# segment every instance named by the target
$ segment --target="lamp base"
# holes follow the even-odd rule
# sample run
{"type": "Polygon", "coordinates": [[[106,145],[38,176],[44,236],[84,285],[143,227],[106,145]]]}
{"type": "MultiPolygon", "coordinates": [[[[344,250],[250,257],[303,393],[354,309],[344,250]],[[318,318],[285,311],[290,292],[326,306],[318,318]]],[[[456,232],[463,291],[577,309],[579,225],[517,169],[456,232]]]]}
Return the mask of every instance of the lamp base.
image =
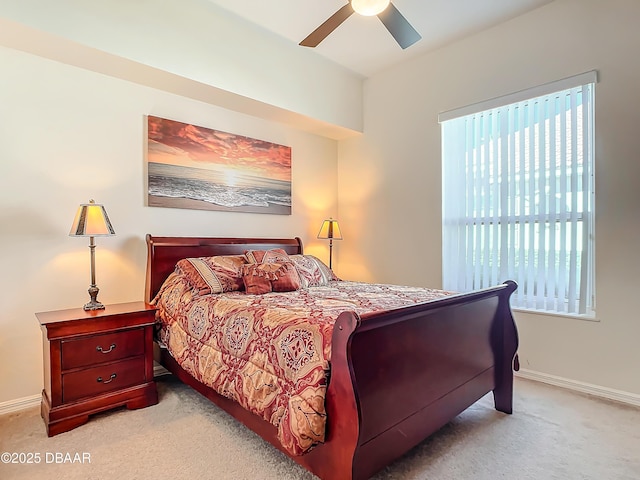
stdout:
{"type": "Polygon", "coordinates": [[[97,302],[90,301],[83,306],[84,311],[89,311],[105,309],[105,307],[102,303],[95,301],[97,302]]]}
{"type": "Polygon", "coordinates": [[[86,311],[98,310],[105,309],[105,306],[101,302],[97,301],[97,297],[99,290],[96,285],[91,285],[88,291],[90,297],[90,301],[84,305],[83,309],[86,311]]]}

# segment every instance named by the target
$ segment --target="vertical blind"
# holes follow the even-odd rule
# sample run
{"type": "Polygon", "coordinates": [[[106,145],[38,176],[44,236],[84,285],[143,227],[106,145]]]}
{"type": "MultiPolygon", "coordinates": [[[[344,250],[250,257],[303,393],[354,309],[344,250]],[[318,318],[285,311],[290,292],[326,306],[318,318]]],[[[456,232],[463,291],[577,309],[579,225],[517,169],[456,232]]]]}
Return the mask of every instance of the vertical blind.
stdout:
{"type": "MultiPolygon", "coordinates": [[[[443,283],[445,290],[468,291],[495,285],[507,279],[515,280],[519,287],[511,300],[514,307],[550,312],[591,316],[594,310],[593,247],[593,114],[595,72],[572,79],[577,85],[460,116],[442,115],[443,203],[443,283]]],[[[519,92],[518,97],[526,97],[526,92],[519,92]]]]}

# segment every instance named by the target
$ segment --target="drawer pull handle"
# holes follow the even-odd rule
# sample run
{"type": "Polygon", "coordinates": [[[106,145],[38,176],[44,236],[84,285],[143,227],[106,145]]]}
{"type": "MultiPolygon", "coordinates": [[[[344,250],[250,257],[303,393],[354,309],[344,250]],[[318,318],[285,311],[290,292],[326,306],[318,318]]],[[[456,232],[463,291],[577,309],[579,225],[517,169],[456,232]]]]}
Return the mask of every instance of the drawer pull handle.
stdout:
{"type": "Polygon", "coordinates": [[[102,350],[104,349],[100,346],[97,346],[96,349],[99,352],[103,354],[107,354],[114,350],[116,348],[116,344],[114,342],[109,348],[108,350],[102,350]]]}
{"type": "Polygon", "coordinates": [[[105,381],[104,382],[102,377],[98,377],[97,380],[98,384],[99,383],[107,384],[112,382],[116,377],[117,376],[116,373],[113,373],[108,380],[105,381]]]}

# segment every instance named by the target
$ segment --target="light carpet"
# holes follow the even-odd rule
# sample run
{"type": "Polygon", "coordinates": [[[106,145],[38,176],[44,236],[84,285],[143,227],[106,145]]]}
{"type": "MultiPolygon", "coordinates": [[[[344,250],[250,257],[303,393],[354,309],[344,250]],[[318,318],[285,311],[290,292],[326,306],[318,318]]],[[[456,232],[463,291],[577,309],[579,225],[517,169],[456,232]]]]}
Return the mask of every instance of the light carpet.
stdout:
{"type": "MultiPolygon", "coordinates": [[[[168,376],[158,378],[159,405],[133,411],[122,409],[93,416],[88,423],[69,432],[48,438],[37,408],[0,416],[0,451],[41,455],[39,464],[0,464],[0,479],[128,479],[303,480],[316,478],[193,390],[168,376]],[[85,463],[55,463],[62,460],[82,459],[84,454],[85,463]]],[[[376,475],[374,479],[455,480],[533,479],[540,480],[640,480],[640,409],[517,378],[513,416],[494,411],[491,395],[486,396],[413,450],[376,475]]]]}

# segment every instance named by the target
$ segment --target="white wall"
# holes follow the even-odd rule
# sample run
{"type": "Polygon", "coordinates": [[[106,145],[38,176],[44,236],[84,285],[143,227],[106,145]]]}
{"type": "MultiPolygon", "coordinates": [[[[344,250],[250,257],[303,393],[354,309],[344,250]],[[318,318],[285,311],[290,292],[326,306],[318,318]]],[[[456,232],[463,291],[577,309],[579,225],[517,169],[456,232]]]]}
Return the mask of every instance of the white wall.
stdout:
{"type": "Polygon", "coordinates": [[[307,251],[326,258],[327,244],[314,238],[323,219],[337,212],[337,142],[332,140],[197,101],[0,46],[0,106],[0,264],[4,273],[0,278],[0,404],[40,393],[42,386],[42,340],[34,312],[80,307],[88,300],[89,270],[88,240],[68,237],[76,207],[92,198],[105,206],[118,236],[96,239],[97,282],[102,303],[116,303],[143,299],[146,253],[143,235],[236,236],[302,236],[307,251]],[[145,207],[145,121],[149,114],[292,146],[292,215],[264,215],[145,207]]]}
{"type": "Polygon", "coordinates": [[[441,197],[440,130],[437,121],[438,113],[594,69],[600,73],[596,91],[596,252],[597,322],[522,313],[515,314],[521,339],[520,358],[524,369],[633,394],[640,395],[640,326],[637,297],[640,287],[640,257],[638,249],[640,234],[640,189],[637,184],[640,177],[640,94],[639,32],[640,4],[637,0],[557,0],[540,9],[371,78],[365,83],[364,136],[339,143],[339,184],[340,219],[346,234],[338,255],[346,274],[368,280],[435,286],[441,285],[441,197]]]}

